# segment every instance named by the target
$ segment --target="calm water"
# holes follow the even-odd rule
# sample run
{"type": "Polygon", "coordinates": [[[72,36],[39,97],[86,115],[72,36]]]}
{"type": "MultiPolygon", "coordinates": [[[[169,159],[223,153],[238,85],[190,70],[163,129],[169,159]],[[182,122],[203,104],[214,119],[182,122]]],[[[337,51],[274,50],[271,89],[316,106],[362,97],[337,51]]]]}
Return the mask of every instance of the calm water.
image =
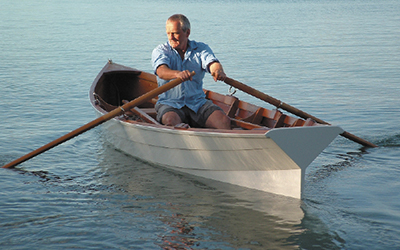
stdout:
{"type": "MultiPolygon", "coordinates": [[[[185,13],[192,22],[192,39],[208,42],[223,64],[228,75],[296,107],[381,146],[373,149],[363,149],[357,144],[339,137],[310,165],[307,172],[305,198],[299,201],[229,186],[219,187],[212,183],[143,163],[116,150],[104,140],[100,129],[96,128],[21,165],[15,170],[1,169],[0,194],[0,245],[2,249],[316,249],[400,249],[400,134],[399,130],[400,118],[400,2],[396,0],[359,0],[209,1],[97,1],[91,0],[77,1],[3,0],[0,12],[0,166],[5,164],[37,148],[94,119],[95,115],[88,102],[88,89],[94,78],[109,58],[116,62],[151,72],[150,56],[153,48],[166,40],[164,29],[165,18],[174,13],[185,13]]],[[[228,88],[223,82],[215,84],[208,75],[206,82],[207,87],[227,94],[228,88]]],[[[240,98],[266,106],[270,106],[238,92],[240,98]]]]}

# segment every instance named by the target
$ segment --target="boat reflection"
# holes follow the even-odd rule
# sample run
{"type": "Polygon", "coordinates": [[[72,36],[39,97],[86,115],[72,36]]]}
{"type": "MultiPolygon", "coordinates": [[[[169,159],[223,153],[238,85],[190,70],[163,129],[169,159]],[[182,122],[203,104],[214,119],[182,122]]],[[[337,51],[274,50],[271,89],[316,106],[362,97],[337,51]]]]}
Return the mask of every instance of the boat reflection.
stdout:
{"type": "MultiPolygon", "coordinates": [[[[154,232],[159,235],[159,240],[156,244],[165,249],[228,249],[233,248],[256,249],[295,249],[304,244],[309,246],[315,240],[322,238],[334,247],[334,241],[330,236],[328,229],[321,232],[320,228],[325,228],[319,220],[303,212],[303,204],[301,200],[267,193],[175,172],[161,167],[147,164],[116,150],[105,141],[103,145],[104,151],[99,156],[99,166],[105,174],[100,180],[105,185],[116,187],[131,199],[125,202],[133,203],[129,207],[133,216],[141,215],[154,216],[154,220],[162,221],[166,226],[163,231],[154,232]],[[314,231],[315,226],[320,231],[314,231]]],[[[125,205],[122,209],[128,209],[125,205]]]]}

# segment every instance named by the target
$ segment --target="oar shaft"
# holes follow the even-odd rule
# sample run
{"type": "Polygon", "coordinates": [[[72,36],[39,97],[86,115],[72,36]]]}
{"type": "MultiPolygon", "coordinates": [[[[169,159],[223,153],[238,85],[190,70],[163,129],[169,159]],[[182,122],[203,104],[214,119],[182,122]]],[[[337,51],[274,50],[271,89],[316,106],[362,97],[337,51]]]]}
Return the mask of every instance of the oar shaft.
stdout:
{"type": "MultiPolygon", "coordinates": [[[[270,96],[255,89],[240,82],[230,78],[226,76],[225,83],[255,97],[267,102],[273,105],[278,108],[280,108],[298,116],[304,119],[308,119],[309,118],[321,124],[331,125],[324,121],[305,112],[283,102],[270,96]]],[[[371,147],[378,147],[374,144],[345,131],[340,135],[364,146],[371,147]]]]}
{"type": "MultiPolygon", "coordinates": [[[[165,92],[183,82],[179,78],[172,81],[153,90],[148,92],[141,96],[122,106],[117,108],[106,114],[67,134],[37,149],[7,164],[1,168],[12,168],[58,145],[79,135],[125,112],[125,110],[129,110],[136,106],[146,102],[146,101],[155,97],[164,92],[165,92]]],[[[192,76],[196,73],[192,72],[192,76]]]]}
{"type": "MultiPolygon", "coordinates": [[[[94,120],[79,128],[45,145],[9,163],[3,166],[2,168],[13,168],[18,165],[52,148],[85,132],[96,126],[101,124],[106,121],[109,120],[106,116],[110,115],[108,114],[113,114],[115,110],[111,112],[94,120]]],[[[115,109],[120,112],[117,113],[122,114],[122,110],[120,108],[119,110],[115,109]]],[[[116,116],[117,114],[116,115],[111,117],[110,119],[116,116]]]]}

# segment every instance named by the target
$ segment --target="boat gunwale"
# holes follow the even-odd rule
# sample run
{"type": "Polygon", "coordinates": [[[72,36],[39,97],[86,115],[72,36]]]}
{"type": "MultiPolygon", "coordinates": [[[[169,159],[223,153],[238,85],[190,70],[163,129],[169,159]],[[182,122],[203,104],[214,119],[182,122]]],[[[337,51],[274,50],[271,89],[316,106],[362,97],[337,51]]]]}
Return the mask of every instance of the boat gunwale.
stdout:
{"type": "MultiPolygon", "coordinates": [[[[225,136],[230,137],[235,136],[244,138],[247,137],[252,138],[256,137],[265,138],[266,133],[273,129],[253,130],[226,130],[222,129],[200,128],[188,128],[186,129],[163,125],[151,124],[146,122],[142,122],[130,120],[121,119],[121,117],[116,117],[111,119],[126,126],[140,127],[140,129],[151,130],[164,133],[183,134],[189,136],[225,136]]],[[[99,107],[99,105],[92,103],[92,105],[101,116],[108,112],[99,107]]]]}

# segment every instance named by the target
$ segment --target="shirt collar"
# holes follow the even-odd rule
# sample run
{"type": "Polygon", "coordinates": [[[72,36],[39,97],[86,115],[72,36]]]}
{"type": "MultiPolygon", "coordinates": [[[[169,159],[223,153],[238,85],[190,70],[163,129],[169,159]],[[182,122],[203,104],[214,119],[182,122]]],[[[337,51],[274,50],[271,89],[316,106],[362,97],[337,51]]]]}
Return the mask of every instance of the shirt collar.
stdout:
{"type": "Polygon", "coordinates": [[[188,40],[188,48],[191,48],[193,50],[197,49],[197,47],[198,47],[196,42],[192,40],[188,40]]]}

